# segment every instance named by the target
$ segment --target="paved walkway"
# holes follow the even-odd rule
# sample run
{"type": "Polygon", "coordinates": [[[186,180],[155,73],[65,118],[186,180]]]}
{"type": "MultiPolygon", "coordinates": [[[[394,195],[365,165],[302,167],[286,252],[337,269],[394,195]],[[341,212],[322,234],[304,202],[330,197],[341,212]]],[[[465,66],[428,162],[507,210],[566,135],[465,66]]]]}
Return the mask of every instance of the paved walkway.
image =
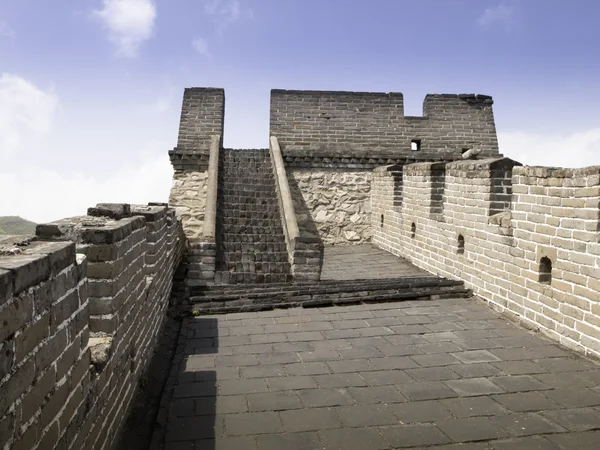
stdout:
{"type": "Polygon", "coordinates": [[[410,276],[432,277],[435,276],[386,251],[369,244],[342,246],[331,246],[325,247],[321,277],[322,280],[345,280],[391,278],[410,276]]]}
{"type": "Polygon", "coordinates": [[[307,309],[296,309],[191,318],[185,321],[177,359],[180,364],[170,406],[170,417],[165,438],[165,450],[318,450],[375,450],[397,448],[431,448],[441,450],[599,450],[600,442],[600,416],[600,367],[519,327],[472,299],[458,299],[307,309]]]}

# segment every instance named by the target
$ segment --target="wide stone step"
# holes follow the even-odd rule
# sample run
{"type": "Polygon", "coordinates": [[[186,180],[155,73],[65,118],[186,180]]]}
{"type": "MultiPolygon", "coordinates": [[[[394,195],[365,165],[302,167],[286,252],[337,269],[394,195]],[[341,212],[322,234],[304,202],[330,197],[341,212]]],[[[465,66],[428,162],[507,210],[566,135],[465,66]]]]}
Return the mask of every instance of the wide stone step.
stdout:
{"type": "Polygon", "coordinates": [[[268,273],[240,272],[216,271],[214,281],[216,285],[250,285],[258,283],[279,283],[292,282],[293,276],[288,273],[268,273]]]}
{"type": "Polygon", "coordinates": [[[241,289],[234,286],[214,286],[208,289],[195,288],[196,293],[202,291],[200,295],[192,295],[191,299],[192,309],[204,314],[218,314],[232,312],[260,310],[301,306],[311,307],[376,302],[399,301],[464,297],[472,296],[471,290],[465,288],[463,282],[432,278],[427,280],[417,279],[410,281],[399,279],[375,280],[362,280],[349,283],[345,281],[327,283],[272,285],[253,288],[249,286],[241,289]]]}
{"type": "Polygon", "coordinates": [[[232,253],[249,254],[255,256],[256,260],[264,260],[270,253],[283,253],[287,255],[287,247],[285,242],[277,243],[274,242],[270,243],[266,243],[266,250],[261,250],[262,243],[255,244],[257,243],[227,242],[223,242],[222,245],[223,254],[228,255],[232,253]]]}

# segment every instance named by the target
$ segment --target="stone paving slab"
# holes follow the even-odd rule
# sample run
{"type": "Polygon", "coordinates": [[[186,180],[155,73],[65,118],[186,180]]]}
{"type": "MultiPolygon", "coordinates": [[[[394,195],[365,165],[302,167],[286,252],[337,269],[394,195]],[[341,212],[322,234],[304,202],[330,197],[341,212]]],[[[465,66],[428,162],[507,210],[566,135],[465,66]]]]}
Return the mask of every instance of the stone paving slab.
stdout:
{"type": "Polygon", "coordinates": [[[347,246],[324,246],[321,280],[347,280],[393,278],[404,277],[433,277],[435,276],[415,266],[409,262],[371,244],[363,244],[347,246]]]}
{"type": "Polygon", "coordinates": [[[309,309],[294,309],[189,318],[184,321],[173,373],[176,378],[170,402],[163,449],[172,450],[258,449],[263,450],[380,450],[401,448],[451,450],[596,450],[600,449],[600,366],[508,321],[474,299],[447,299],[309,309]]]}

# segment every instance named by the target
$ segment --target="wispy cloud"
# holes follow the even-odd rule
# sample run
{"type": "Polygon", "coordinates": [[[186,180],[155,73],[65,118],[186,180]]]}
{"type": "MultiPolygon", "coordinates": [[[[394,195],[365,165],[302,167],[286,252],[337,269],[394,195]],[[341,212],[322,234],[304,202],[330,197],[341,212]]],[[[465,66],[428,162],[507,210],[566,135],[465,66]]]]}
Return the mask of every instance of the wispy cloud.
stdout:
{"type": "Polygon", "coordinates": [[[23,144],[44,136],[50,131],[59,110],[59,102],[57,96],[51,92],[45,92],[29,81],[17,75],[4,73],[0,77],[0,159],[4,156],[9,156],[23,149],[23,144]]]}
{"type": "Polygon", "coordinates": [[[250,7],[246,6],[239,0],[208,0],[205,4],[205,12],[212,17],[218,28],[219,33],[222,34],[227,26],[242,19],[249,19],[253,17],[253,12],[250,7]]]}
{"type": "Polygon", "coordinates": [[[522,132],[499,132],[500,151],[506,156],[528,165],[538,165],[562,167],[582,167],[594,165],[600,165],[600,128],[594,128],[570,134],[548,133],[543,134],[522,132]]]}
{"type": "Polygon", "coordinates": [[[201,37],[195,37],[192,42],[192,45],[195,50],[202,55],[212,60],[212,56],[208,48],[208,41],[205,39],[201,37]]]}
{"type": "Polygon", "coordinates": [[[16,34],[14,30],[10,26],[7,22],[0,20],[0,37],[6,37],[12,39],[16,38],[16,34]]]}
{"type": "Polygon", "coordinates": [[[114,43],[118,55],[126,57],[136,57],[142,44],[152,36],[155,21],[157,14],[155,5],[153,0],[103,0],[103,8],[100,10],[95,10],[92,14],[102,20],[109,32],[109,39],[114,43]]]}
{"type": "Polygon", "coordinates": [[[515,9],[503,2],[494,7],[486,9],[478,19],[477,23],[481,28],[488,29],[495,25],[502,25],[509,29],[515,24],[515,9]]]}

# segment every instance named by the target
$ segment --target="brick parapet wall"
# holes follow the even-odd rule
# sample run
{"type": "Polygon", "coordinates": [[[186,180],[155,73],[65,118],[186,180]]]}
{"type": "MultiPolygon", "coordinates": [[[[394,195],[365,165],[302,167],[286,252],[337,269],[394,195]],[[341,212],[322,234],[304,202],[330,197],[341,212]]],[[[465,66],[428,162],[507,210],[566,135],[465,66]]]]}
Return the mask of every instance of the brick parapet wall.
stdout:
{"type": "Polygon", "coordinates": [[[2,357],[0,364],[0,449],[109,449],[116,440],[141,376],[148,365],[168,307],[174,269],[183,251],[181,228],[173,210],[162,206],[126,206],[130,216],[116,219],[102,215],[102,208],[91,209],[96,217],[85,216],[38,226],[38,240],[20,242],[14,236],[0,241],[0,251],[8,249],[0,258],[0,345],[2,357]],[[130,283],[123,287],[118,273],[129,278],[130,283]]]}
{"type": "Polygon", "coordinates": [[[481,148],[486,156],[499,155],[491,97],[480,95],[470,95],[429,94],[424,101],[424,117],[408,117],[404,115],[404,104],[402,93],[385,93],[271,90],[270,134],[279,139],[285,157],[315,158],[320,155],[343,156],[349,157],[355,153],[372,158],[380,153],[387,156],[391,150],[394,158],[411,157],[419,153],[427,155],[427,160],[450,156],[457,159],[465,148],[481,148]],[[420,152],[411,152],[411,140],[420,140],[420,152]]]}
{"type": "Polygon", "coordinates": [[[565,345],[586,354],[600,356],[600,301],[597,296],[600,286],[600,245],[599,241],[600,207],[600,168],[570,169],[555,169],[532,167],[516,167],[513,161],[505,159],[492,161],[462,161],[446,165],[443,217],[441,221],[431,217],[422,206],[431,195],[431,185],[424,170],[404,166],[402,208],[393,207],[394,179],[391,171],[383,169],[375,170],[372,192],[372,212],[373,242],[382,248],[408,259],[416,265],[439,275],[462,280],[493,307],[513,317],[529,327],[538,329],[565,345]],[[506,179],[507,172],[512,172],[511,182],[512,196],[504,210],[494,214],[494,192],[498,179],[506,179]],[[552,262],[552,284],[540,283],[540,259],[547,256],[552,262]],[[459,249],[458,235],[464,236],[464,250],[459,249]],[[412,223],[416,227],[413,238],[412,223]]]}

